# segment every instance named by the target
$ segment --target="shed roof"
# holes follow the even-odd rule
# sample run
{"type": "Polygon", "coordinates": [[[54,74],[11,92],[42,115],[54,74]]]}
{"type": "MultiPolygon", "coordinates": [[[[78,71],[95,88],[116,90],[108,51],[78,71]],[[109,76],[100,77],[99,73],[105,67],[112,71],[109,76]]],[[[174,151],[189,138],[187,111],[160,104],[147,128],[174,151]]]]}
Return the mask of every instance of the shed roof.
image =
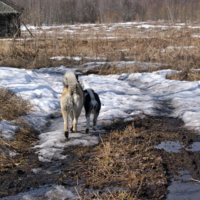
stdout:
{"type": "Polygon", "coordinates": [[[0,0],[0,14],[4,14],[17,13],[21,13],[24,9],[25,8],[21,7],[12,1],[10,0],[0,0]]]}

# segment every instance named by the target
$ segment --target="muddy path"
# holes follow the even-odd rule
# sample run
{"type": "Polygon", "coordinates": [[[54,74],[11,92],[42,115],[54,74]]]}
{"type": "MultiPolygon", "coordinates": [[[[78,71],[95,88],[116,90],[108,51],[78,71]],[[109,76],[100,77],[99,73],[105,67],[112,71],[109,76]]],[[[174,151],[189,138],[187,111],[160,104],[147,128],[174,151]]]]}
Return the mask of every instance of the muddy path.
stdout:
{"type": "MultiPolygon", "coordinates": [[[[133,195],[137,192],[137,198],[144,199],[177,199],[184,196],[188,199],[187,196],[193,199],[197,199],[198,195],[195,191],[200,188],[196,180],[200,180],[200,137],[193,131],[186,129],[182,121],[178,119],[167,117],[153,117],[147,116],[143,119],[137,118],[132,122],[124,123],[123,126],[118,124],[107,127],[98,133],[102,132],[102,138],[106,137],[112,132],[120,129],[123,130],[133,122],[137,135],[132,142],[138,145],[137,150],[130,153],[130,157],[127,158],[141,157],[141,166],[145,166],[144,172],[151,175],[157,182],[150,186],[144,182],[140,187],[139,192],[132,190],[133,195]],[[143,145],[148,146],[148,159],[143,145]],[[156,158],[159,158],[160,163],[158,166],[156,158]],[[152,154],[155,159],[150,158],[152,154]]],[[[1,199],[24,199],[27,194],[29,199],[54,199],[53,193],[52,196],[45,195],[50,191],[54,191],[56,195],[55,186],[59,186],[64,188],[74,194],[71,199],[79,198],[77,194],[83,197],[87,194],[87,198],[96,198],[92,192],[105,193],[106,188],[117,190],[123,190],[128,191],[126,183],[122,181],[120,184],[115,181],[107,183],[105,182],[103,186],[99,184],[99,186],[90,184],[91,178],[84,175],[90,165],[92,165],[92,158],[100,154],[99,148],[102,144],[91,147],[85,147],[80,145],[76,146],[70,146],[63,149],[62,155],[68,155],[66,159],[55,159],[50,162],[43,162],[39,161],[38,156],[34,150],[24,155],[24,161],[27,163],[23,166],[16,166],[12,168],[8,168],[1,172],[0,177],[0,195],[1,199]]],[[[128,164],[133,166],[133,171],[143,170],[134,162],[128,164]]],[[[61,129],[62,119],[59,118],[55,120],[61,129]]],[[[57,127],[53,126],[49,130],[53,130],[57,127]]],[[[125,137],[126,145],[131,143],[127,142],[125,137]]],[[[57,199],[61,199],[58,194],[57,199]]],[[[93,132],[92,134],[98,134],[93,132]]],[[[68,195],[64,193],[63,195],[68,195]]]]}
{"type": "MultiPolygon", "coordinates": [[[[106,133],[107,131],[103,129],[101,125],[99,127],[100,129],[95,131],[91,129],[89,134],[85,133],[85,124],[84,110],[79,119],[78,132],[73,134],[69,134],[69,139],[64,139],[63,126],[63,120],[60,115],[52,116],[52,118],[49,122],[50,126],[48,127],[46,132],[40,134],[35,142],[31,145],[29,149],[22,153],[22,155],[17,155],[13,161],[13,165],[1,168],[0,173],[0,198],[5,199],[24,199],[18,194],[26,192],[37,196],[38,192],[41,190],[42,194],[39,198],[44,199],[47,197],[43,196],[43,192],[45,192],[53,190],[53,187],[58,185],[69,185],[71,191],[71,186],[76,185],[76,181],[66,180],[63,179],[63,173],[67,170],[69,170],[90,147],[86,142],[90,143],[90,138],[95,138],[99,142],[98,136],[106,133]],[[35,146],[40,144],[40,138],[39,138],[42,134],[46,134],[50,135],[55,133],[61,136],[61,138],[63,134],[62,143],[67,145],[60,147],[55,145],[51,147],[51,151],[53,148],[57,153],[49,158],[47,162],[43,161],[48,157],[44,157],[37,151],[42,149],[40,148],[35,148],[35,146]],[[14,163],[19,159],[22,159],[24,163],[19,165],[14,163]],[[77,144],[78,141],[82,141],[82,145],[77,144]],[[61,158],[62,156],[66,156],[66,159],[61,158]],[[43,158],[42,161],[39,157],[43,158]]],[[[34,199],[36,197],[30,197],[30,199],[34,199]]],[[[72,189],[75,194],[76,192],[72,187],[72,189]]]]}

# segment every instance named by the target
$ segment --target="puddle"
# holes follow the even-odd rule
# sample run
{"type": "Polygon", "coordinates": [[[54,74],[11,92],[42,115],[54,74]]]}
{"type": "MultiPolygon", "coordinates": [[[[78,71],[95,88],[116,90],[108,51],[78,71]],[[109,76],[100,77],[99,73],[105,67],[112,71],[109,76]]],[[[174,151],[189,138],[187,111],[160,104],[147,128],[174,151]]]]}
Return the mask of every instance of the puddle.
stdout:
{"type": "Polygon", "coordinates": [[[18,195],[5,197],[4,198],[0,198],[2,200],[45,200],[62,199],[67,199],[74,200],[78,198],[78,196],[74,188],[66,188],[62,186],[57,186],[53,185],[55,186],[44,186],[37,189],[28,191],[29,192],[19,193],[18,195]]]}
{"type": "Polygon", "coordinates": [[[178,142],[170,141],[165,141],[167,142],[162,142],[158,145],[153,147],[159,149],[163,149],[168,152],[179,153],[181,148],[185,147],[183,146],[185,145],[181,145],[180,142],[176,141],[178,142]]]}
{"type": "Polygon", "coordinates": [[[200,151],[200,142],[194,142],[193,144],[189,146],[188,150],[194,152],[200,151]]]}
{"type": "Polygon", "coordinates": [[[29,198],[30,199],[36,199],[42,196],[48,192],[52,190],[53,190],[54,187],[52,186],[45,186],[34,190],[30,190],[29,192],[20,193],[17,195],[13,196],[9,196],[1,198],[0,199],[3,200],[24,200],[29,198]]]}
{"type": "MultiPolygon", "coordinates": [[[[65,187],[60,185],[52,185],[50,186],[46,185],[37,189],[31,190],[27,192],[20,193],[14,196],[11,196],[0,198],[2,200],[62,200],[66,199],[71,200],[75,200],[80,199],[78,195],[79,192],[81,192],[81,189],[83,185],[80,185],[76,188],[69,187],[65,187]]],[[[114,191],[118,192],[120,191],[124,191],[124,189],[117,187],[109,187],[102,190],[102,192],[103,194],[107,195],[111,192],[109,191],[114,191]]],[[[100,191],[97,189],[86,189],[86,187],[84,193],[88,195],[86,196],[93,196],[94,193],[98,193],[100,191]]]]}
{"type": "Polygon", "coordinates": [[[200,198],[200,183],[189,180],[193,177],[190,176],[188,171],[180,171],[178,172],[182,174],[179,178],[178,176],[178,180],[172,180],[172,184],[168,187],[169,192],[166,198],[166,200],[199,200],[200,198]]]}

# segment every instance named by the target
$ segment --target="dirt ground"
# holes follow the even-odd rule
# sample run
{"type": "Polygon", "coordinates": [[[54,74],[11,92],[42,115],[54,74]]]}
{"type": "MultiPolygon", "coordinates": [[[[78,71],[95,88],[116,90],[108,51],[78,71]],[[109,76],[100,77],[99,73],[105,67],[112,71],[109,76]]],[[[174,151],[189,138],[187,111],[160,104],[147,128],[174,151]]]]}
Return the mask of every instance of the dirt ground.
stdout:
{"type": "MultiPolygon", "coordinates": [[[[94,147],[80,147],[66,148],[63,153],[70,155],[64,160],[54,160],[53,162],[45,163],[39,161],[35,152],[31,149],[23,153],[24,165],[9,165],[0,168],[0,198],[17,194],[21,192],[25,192],[40,186],[54,184],[73,187],[80,185],[79,196],[83,199],[91,199],[95,198],[104,199],[165,199],[172,178],[180,176],[179,170],[188,170],[194,179],[200,179],[200,152],[195,152],[189,151],[190,146],[195,142],[199,142],[200,138],[195,131],[189,130],[185,128],[182,120],[166,117],[154,117],[146,116],[144,119],[138,118],[130,122],[115,122],[110,126],[105,128],[107,132],[101,139],[100,144],[94,147]],[[163,149],[158,149],[154,147],[159,144],[164,141],[179,141],[183,146],[179,153],[168,152],[163,149]],[[39,173],[34,173],[32,169],[37,169],[40,168],[39,173]],[[113,188],[109,192],[105,192],[105,188],[113,188]],[[91,190],[95,192],[90,193],[91,190]]],[[[15,160],[19,159],[17,155],[15,160]]]]}

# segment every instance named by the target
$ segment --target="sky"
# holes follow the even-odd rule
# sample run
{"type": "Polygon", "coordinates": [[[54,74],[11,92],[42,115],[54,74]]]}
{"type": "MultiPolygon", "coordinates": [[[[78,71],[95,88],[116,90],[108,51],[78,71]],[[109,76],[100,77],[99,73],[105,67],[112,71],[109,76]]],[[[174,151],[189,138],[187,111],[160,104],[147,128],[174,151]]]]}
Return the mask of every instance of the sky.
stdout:
{"type": "MultiPolygon", "coordinates": [[[[85,134],[86,122],[83,109],[78,122],[78,132],[69,134],[70,140],[66,140],[63,133],[64,128],[63,121],[60,110],[60,99],[63,88],[63,77],[65,72],[69,70],[75,71],[76,68],[71,69],[61,66],[59,67],[36,69],[20,69],[5,67],[0,67],[0,86],[10,89],[23,98],[30,101],[34,106],[34,110],[26,116],[21,116],[25,121],[40,132],[39,140],[37,144],[33,144],[33,148],[35,149],[39,159],[42,162],[53,162],[58,159],[66,159],[68,155],[62,155],[64,147],[80,145],[87,146],[92,146],[99,143],[99,135],[104,134],[103,126],[112,123],[113,120],[118,119],[131,120],[138,116],[142,118],[146,116],[144,115],[175,117],[181,118],[188,129],[195,129],[199,134],[200,130],[200,102],[199,98],[200,92],[200,81],[191,82],[166,79],[166,75],[179,72],[172,70],[162,70],[149,73],[133,73],[127,74],[102,76],[93,74],[86,76],[80,76],[79,81],[83,88],[90,87],[99,95],[102,105],[98,120],[97,131],[90,130],[90,134],[85,134]]],[[[70,199],[75,199],[77,195],[74,189],[56,185],[49,187],[45,186],[27,193],[20,194],[14,197],[8,197],[5,199],[37,199],[37,197],[42,195],[46,198],[53,198],[55,195],[63,200],[66,196],[70,199]]],[[[14,121],[10,122],[4,120],[0,122],[0,137],[5,140],[13,140],[16,132],[20,128],[14,124],[14,121]]],[[[97,62],[90,62],[83,64],[86,69],[100,66],[103,62],[98,62],[98,58],[96,58],[97,62]]],[[[149,29],[148,24],[124,23],[123,26],[128,28],[132,25],[149,29]]],[[[134,61],[128,62],[121,61],[114,64],[119,68],[129,64],[132,65],[134,61]]],[[[141,68],[148,68],[149,63],[139,63],[141,68]]],[[[114,29],[119,25],[113,24],[107,31],[114,29]]],[[[42,168],[32,169],[33,173],[38,173],[42,168]]],[[[77,26],[70,26],[72,33],[76,30],[77,26]]],[[[10,156],[15,156],[15,152],[10,152],[10,156]]],[[[73,57],[74,60],[79,60],[79,57],[73,57]]],[[[55,57],[51,59],[62,59],[59,57],[55,57]]],[[[43,27],[43,29],[48,29],[48,27],[43,27]]],[[[155,67],[159,66],[155,63],[155,67]]]]}

